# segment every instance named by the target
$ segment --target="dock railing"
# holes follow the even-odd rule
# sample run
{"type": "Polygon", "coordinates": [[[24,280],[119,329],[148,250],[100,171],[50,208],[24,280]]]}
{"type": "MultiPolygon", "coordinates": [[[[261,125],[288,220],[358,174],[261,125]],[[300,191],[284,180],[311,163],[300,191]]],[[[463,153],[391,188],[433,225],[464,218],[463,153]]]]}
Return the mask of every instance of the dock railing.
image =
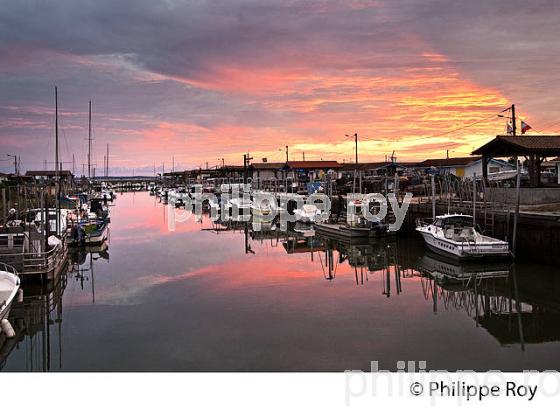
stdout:
{"type": "Polygon", "coordinates": [[[22,254],[23,260],[23,269],[22,273],[25,275],[32,275],[47,274],[57,270],[57,269],[66,259],[67,246],[65,240],[62,240],[61,242],[51,249],[49,251],[36,253],[26,253],[22,254]]]}

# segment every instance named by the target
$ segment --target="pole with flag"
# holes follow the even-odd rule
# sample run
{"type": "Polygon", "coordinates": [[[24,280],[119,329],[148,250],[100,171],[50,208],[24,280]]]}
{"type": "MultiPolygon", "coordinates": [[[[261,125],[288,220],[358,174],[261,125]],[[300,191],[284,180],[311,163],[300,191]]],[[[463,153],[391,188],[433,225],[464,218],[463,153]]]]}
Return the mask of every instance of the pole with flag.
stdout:
{"type": "Polygon", "coordinates": [[[533,128],[528,124],[522,120],[521,121],[521,134],[524,134],[529,130],[533,128]]]}

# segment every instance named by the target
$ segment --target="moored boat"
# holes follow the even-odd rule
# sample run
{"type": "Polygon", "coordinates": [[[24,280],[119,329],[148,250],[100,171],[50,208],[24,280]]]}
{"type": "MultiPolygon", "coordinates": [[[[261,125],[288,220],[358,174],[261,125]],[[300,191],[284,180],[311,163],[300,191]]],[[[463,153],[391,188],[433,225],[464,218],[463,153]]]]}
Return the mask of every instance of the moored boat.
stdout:
{"type": "Polygon", "coordinates": [[[20,287],[20,279],[16,270],[9,265],[0,262],[0,321],[8,317],[12,303],[15,298],[20,287]]]}
{"type": "Polygon", "coordinates": [[[509,250],[509,246],[507,242],[479,233],[475,228],[472,216],[460,214],[447,214],[436,217],[434,222],[426,222],[422,220],[416,220],[417,226],[415,230],[421,234],[428,248],[437,253],[446,256],[462,260],[472,259],[508,258],[512,255],[509,250]]]}

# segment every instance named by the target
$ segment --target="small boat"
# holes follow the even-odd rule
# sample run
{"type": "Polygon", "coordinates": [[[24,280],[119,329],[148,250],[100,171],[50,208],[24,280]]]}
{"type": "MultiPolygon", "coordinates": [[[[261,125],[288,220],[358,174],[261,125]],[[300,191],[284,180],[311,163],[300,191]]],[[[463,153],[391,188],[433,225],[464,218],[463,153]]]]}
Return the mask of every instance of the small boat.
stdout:
{"type": "Polygon", "coordinates": [[[72,227],[70,236],[68,239],[69,244],[76,245],[84,245],[86,246],[100,244],[104,242],[108,237],[108,221],[103,219],[96,219],[77,223],[77,224],[72,227]]]}
{"type": "Polygon", "coordinates": [[[508,258],[512,255],[509,250],[509,246],[507,242],[481,234],[475,229],[472,216],[460,214],[447,214],[436,217],[434,222],[426,222],[420,219],[416,221],[416,231],[421,234],[428,248],[436,253],[461,260],[473,259],[508,258]]]}
{"type": "Polygon", "coordinates": [[[12,267],[3,263],[0,263],[0,321],[8,317],[12,303],[20,287],[20,279],[16,270],[12,267]]]}
{"type": "Polygon", "coordinates": [[[375,203],[365,202],[358,200],[353,200],[348,202],[347,207],[347,214],[346,223],[340,226],[341,231],[348,231],[351,237],[375,237],[386,236],[392,233],[388,229],[388,225],[381,221],[378,217],[366,218],[363,213],[363,208],[366,207],[371,208],[375,206],[375,203]]]}
{"type": "Polygon", "coordinates": [[[297,217],[297,221],[304,223],[314,223],[321,219],[322,213],[316,205],[310,204],[305,204],[302,208],[298,208],[293,211],[294,215],[297,217]]]}

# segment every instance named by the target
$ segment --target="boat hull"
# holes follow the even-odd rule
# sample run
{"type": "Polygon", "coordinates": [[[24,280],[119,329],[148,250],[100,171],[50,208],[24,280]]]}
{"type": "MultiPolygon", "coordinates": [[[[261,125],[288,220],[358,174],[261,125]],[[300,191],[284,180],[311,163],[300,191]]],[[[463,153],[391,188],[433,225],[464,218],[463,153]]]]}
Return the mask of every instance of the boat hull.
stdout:
{"type": "Polygon", "coordinates": [[[440,255],[457,260],[486,260],[507,259],[511,257],[511,253],[508,251],[497,251],[492,249],[493,244],[483,245],[477,245],[474,247],[463,244],[459,245],[450,241],[437,238],[429,232],[418,230],[423,238],[426,245],[431,251],[440,255]]]}
{"type": "Polygon", "coordinates": [[[2,270],[0,273],[0,320],[7,318],[9,314],[13,301],[16,297],[18,291],[20,287],[20,280],[18,276],[10,272],[2,270]]]}

